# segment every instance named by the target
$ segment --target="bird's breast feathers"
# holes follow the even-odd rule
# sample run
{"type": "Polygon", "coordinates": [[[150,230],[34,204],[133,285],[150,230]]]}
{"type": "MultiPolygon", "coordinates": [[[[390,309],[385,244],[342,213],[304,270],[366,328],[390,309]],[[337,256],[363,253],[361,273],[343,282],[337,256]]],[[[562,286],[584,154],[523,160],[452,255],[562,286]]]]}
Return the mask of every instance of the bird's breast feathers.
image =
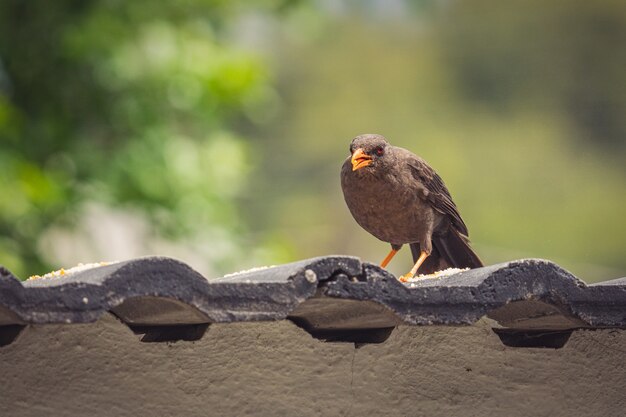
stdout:
{"type": "Polygon", "coordinates": [[[372,175],[352,175],[359,172],[346,172],[342,182],[342,186],[347,205],[351,213],[359,225],[379,239],[390,243],[407,243],[417,240],[425,217],[432,216],[432,210],[419,196],[414,190],[402,186],[401,180],[395,175],[390,174],[384,177],[380,177],[372,175]]]}

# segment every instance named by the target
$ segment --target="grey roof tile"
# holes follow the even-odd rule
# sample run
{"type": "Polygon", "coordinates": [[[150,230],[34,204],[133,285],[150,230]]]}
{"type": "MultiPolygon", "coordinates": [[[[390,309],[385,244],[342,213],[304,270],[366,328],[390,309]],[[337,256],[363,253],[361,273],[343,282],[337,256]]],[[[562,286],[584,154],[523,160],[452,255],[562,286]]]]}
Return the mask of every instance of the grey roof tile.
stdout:
{"type": "Polygon", "coordinates": [[[504,327],[522,329],[568,329],[582,327],[626,327],[626,278],[588,286],[560,267],[548,261],[533,259],[515,261],[462,272],[450,276],[404,284],[382,269],[353,257],[331,256],[310,259],[274,267],[253,270],[209,281],[189,266],[171,258],[159,257],[140,258],[81,271],[62,277],[21,282],[5,269],[0,269],[0,325],[93,322],[107,312],[112,312],[130,326],[150,326],[193,325],[225,322],[291,319],[311,332],[323,333],[364,329],[386,329],[401,323],[413,325],[449,325],[472,324],[484,316],[492,318],[504,327]]]}

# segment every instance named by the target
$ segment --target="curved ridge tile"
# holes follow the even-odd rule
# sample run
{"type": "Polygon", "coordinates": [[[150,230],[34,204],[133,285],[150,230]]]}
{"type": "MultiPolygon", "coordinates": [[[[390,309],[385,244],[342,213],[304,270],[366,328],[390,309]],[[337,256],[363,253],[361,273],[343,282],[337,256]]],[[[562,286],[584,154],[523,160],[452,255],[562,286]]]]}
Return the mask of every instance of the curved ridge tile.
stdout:
{"type": "Polygon", "coordinates": [[[360,259],[352,257],[322,257],[230,276],[210,281],[186,264],[175,259],[164,257],[145,257],[87,269],[56,278],[27,281],[23,285],[15,279],[4,279],[1,283],[6,286],[11,286],[12,291],[3,292],[0,305],[16,313],[19,320],[30,323],[70,323],[93,322],[108,311],[113,311],[130,324],[136,323],[155,324],[155,320],[165,320],[164,324],[200,323],[260,320],[274,320],[284,318],[304,300],[314,295],[318,282],[330,279],[335,273],[344,273],[352,276],[361,275],[360,259]],[[170,312],[158,319],[153,314],[159,305],[170,312]]]}
{"type": "Polygon", "coordinates": [[[304,260],[284,265],[247,271],[209,281],[185,263],[167,257],[151,257],[135,259],[76,272],[61,278],[28,281],[22,284],[6,270],[0,268],[0,324],[92,322],[110,310],[130,325],[174,325],[240,321],[277,320],[293,317],[323,329],[376,326],[387,328],[397,323],[418,324],[472,324],[487,314],[507,327],[555,328],[595,326],[626,327],[626,285],[620,280],[588,286],[568,272],[548,261],[532,259],[510,262],[462,272],[438,279],[425,279],[409,285],[402,284],[396,278],[377,266],[365,263],[354,257],[331,256],[304,260]]]}
{"type": "Polygon", "coordinates": [[[316,273],[318,281],[324,281],[338,273],[344,273],[350,276],[356,276],[362,274],[361,261],[358,257],[340,256],[333,256],[317,257],[277,266],[254,268],[249,270],[231,274],[210,281],[213,283],[222,283],[226,282],[239,283],[249,281],[253,281],[258,283],[265,282],[286,282],[294,279],[308,269],[312,270],[316,273]]]}
{"type": "Polygon", "coordinates": [[[15,310],[15,308],[19,303],[23,288],[20,282],[9,270],[2,266],[0,266],[0,326],[18,324],[23,324],[24,322],[15,310]]]}
{"type": "Polygon", "coordinates": [[[11,285],[15,283],[19,283],[20,282],[16,276],[10,271],[6,268],[4,266],[0,265],[0,286],[11,285]]]}
{"type": "Polygon", "coordinates": [[[494,311],[495,317],[505,323],[531,318],[533,314],[546,315],[560,315],[566,318],[564,322],[551,322],[553,326],[579,327],[584,325],[597,326],[626,326],[624,314],[626,307],[626,289],[617,290],[600,286],[588,287],[581,281],[552,262],[538,259],[525,259],[461,272],[441,278],[426,279],[407,285],[401,284],[392,276],[375,265],[365,264],[364,269],[367,280],[363,282],[335,281],[324,289],[324,296],[349,299],[374,301],[390,309],[404,322],[410,324],[471,324],[494,311]],[[531,308],[521,309],[517,305],[508,312],[505,306],[532,301],[540,303],[531,308]],[[553,309],[546,309],[542,305],[551,305],[553,309]],[[523,313],[530,317],[518,317],[523,313]]]}
{"type": "Polygon", "coordinates": [[[346,274],[350,276],[360,276],[362,272],[361,263],[358,258],[342,256],[329,256],[309,259],[279,266],[248,271],[231,275],[210,281],[209,290],[211,291],[212,311],[213,316],[223,321],[258,320],[271,320],[284,319],[300,304],[307,299],[313,297],[320,282],[325,282],[337,274],[346,274]]]}
{"type": "Polygon", "coordinates": [[[601,286],[619,286],[626,287],[626,277],[621,277],[623,278],[612,279],[614,280],[605,281],[589,285],[592,287],[601,286]]]}
{"type": "Polygon", "coordinates": [[[33,280],[25,282],[19,313],[27,321],[33,323],[70,323],[95,321],[103,314],[129,298],[150,295],[176,298],[176,292],[172,290],[172,285],[193,288],[202,282],[206,283],[205,279],[187,265],[171,258],[157,257],[146,257],[92,268],[76,272],[57,278],[33,280]]]}
{"type": "Polygon", "coordinates": [[[142,296],[129,298],[111,309],[113,314],[130,326],[163,326],[201,324],[205,324],[210,323],[208,316],[190,304],[167,297],[142,296]]]}
{"type": "Polygon", "coordinates": [[[626,282],[614,282],[619,280],[614,280],[606,283],[599,283],[588,287],[582,297],[570,300],[570,304],[573,311],[587,323],[592,326],[597,327],[619,327],[626,328],[626,282]]]}

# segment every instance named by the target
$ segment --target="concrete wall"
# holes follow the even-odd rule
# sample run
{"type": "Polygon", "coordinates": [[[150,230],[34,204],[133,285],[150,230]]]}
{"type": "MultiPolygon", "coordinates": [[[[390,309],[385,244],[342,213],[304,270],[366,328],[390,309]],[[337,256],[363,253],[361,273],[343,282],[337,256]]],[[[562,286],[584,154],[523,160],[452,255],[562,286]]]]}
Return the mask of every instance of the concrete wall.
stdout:
{"type": "Polygon", "coordinates": [[[576,330],[562,349],[505,347],[491,328],[492,323],[484,319],[472,326],[399,326],[384,343],[365,345],[357,349],[350,343],[330,343],[317,340],[289,321],[212,324],[200,340],[194,342],[144,343],[125,325],[109,314],[96,323],[65,325],[29,325],[14,342],[0,348],[0,416],[237,416],[241,415],[290,416],[622,416],[626,407],[626,330],[576,330]]]}

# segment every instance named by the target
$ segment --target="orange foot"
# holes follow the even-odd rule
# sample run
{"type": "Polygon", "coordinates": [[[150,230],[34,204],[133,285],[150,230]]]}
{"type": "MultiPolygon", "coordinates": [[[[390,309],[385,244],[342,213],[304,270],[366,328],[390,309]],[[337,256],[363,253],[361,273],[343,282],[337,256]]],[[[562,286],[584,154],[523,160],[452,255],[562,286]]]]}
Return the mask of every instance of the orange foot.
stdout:
{"type": "Polygon", "coordinates": [[[429,255],[430,254],[424,251],[421,251],[421,253],[418,259],[413,267],[410,272],[398,278],[402,282],[407,282],[416,275],[420,267],[424,261],[429,255]]]}
{"type": "Polygon", "coordinates": [[[415,276],[413,274],[409,272],[409,273],[403,275],[398,278],[400,282],[407,282],[415,276]]]}

